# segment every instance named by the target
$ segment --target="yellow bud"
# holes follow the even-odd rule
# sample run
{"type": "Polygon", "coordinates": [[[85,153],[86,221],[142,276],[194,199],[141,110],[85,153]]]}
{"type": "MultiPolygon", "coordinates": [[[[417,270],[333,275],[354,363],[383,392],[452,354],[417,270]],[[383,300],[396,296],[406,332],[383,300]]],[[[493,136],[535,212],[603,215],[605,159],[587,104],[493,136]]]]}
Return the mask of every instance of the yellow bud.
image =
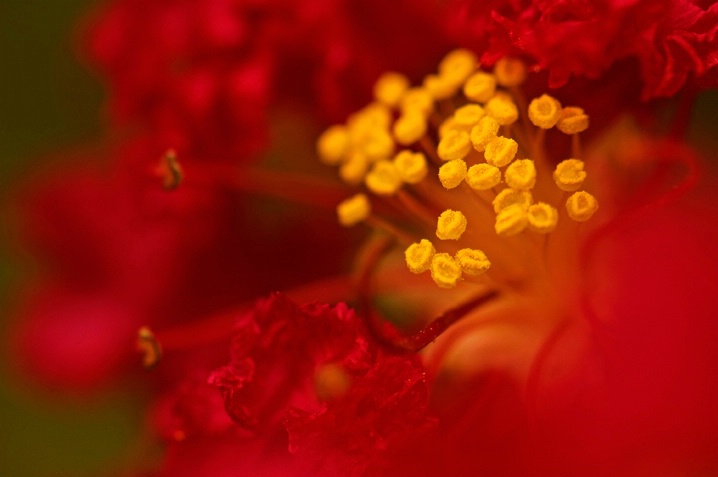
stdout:
{"type": "Polygon", "coordinates": [[[468,275],[475,276],[481,275],[490,268],[491,264],[484,252],[480,250],[467,248],[459,250],[454,257],[459,264],[463,272],[468,275]]]}
{"type": "Polygon", "coordinates": [[[526,68],[523,62],[518,59],[505,57],[496,62],[494,71],[498,84],[505,87],[510,87],[517,86],[523,83],[526,77],[526,68]]]}
{"type": "Polygon", "coordinates": [[[528,218],[527,209],[518,204],[514,204],[503,209],[496,217],[495,230],[498,235],[509,236],[513,236],[522,232],[528,226],[528,218]]]}
{"type": "Polygon", "coordinates": [[[581,222],[586,221],[591,218],[598,208],[598,203],[594,196],[584,191],[576,192],[569,197],[566,203],[566,206],[569,217],[574,220],[581,222]]]}
{"type": "Polygon", "coordinates": [[[462,90],[468,99],[482,103],[485,103],[493,97],[496,90],[496,77],[491,74],[483,72],[476,72],[467,79],[462,90]]]}
{"type": "Polygon", "coordinates": [[[421,273],[429,269],[436,251],[432,243],[426,239],[422,239],[420,242],[411,244],[405,251],[405,261],[410,271],[415,274],[421,273]]]}
{"type": "Polygon", "coordinates": [[[317,149],[320,160],[327,165],[337,165],[345,159],[350,145],[350,136],[346,127],[342,125],[334,125],[327,129],[319,138],[317,144],[317,149]]]}
{"type": "Polygon", "coordinates": [[[400,176],[393,163],[386,160],[376,162],[370,172],[366,175],[365,184],[370,191],[376,194],[385,196],[394,194],[402,185],[402,181],[400,176]]]}
{"type": "Polygon", "coordinates": [[[365,220],[371,214],[371,205],[366,195],[360,193],[341,202],[337,207],[337,215],[340,224],[346,227],[352,226],[365,220]]]}
{"type": "Polygon", "coordinates": [[[461,159],[456,159],[447,162],[440,167],[439,172],[439,179],[445,189],[452,189],[460,185],[466,176],[467,172],[467,164],[461,159]]]}
{"type": "Polygon", "coordinates": [[[436,75],[429,75],[424,78],[423,86],[435,100],[443,100],[451,97],[456,93],[458,86],[456,83],[444,77],[436,75]]]}
{"type": "Polygon", "coordinates": [[[438,219],[436,233],[437,237],[442,240],[457,240],[462,236],[466,229],[467,225],[467,220],[463,213],[457,211],[449,210],[442,212],[438,219]]]}
{"type": "Polygon", "coordinates": [[[550,205],[542,202],[539,202],[530,206],[527,211],[528,217],[528,225],[530,229],[535,232],[544,234],[549,233],[555,229],[558,221],[558,211],[550,205]]]}
{"type": "Polygon", "coordinates": [[[390,134],[383,129],[375,128],[374,130],[368,131],[361,142],[360,149],[371,163],[379,160],[386,159],[392,155],[394,151],[394,142],[390,134]]]}
{"type": "Polygon", "coordinates": [[[425,156],[419,152],[415,153],[409,150],[403,150],[396,155],[393,162],[396,169],[399,175],[404,182],[411,184],[415,184],[421,181],[427,175],[428,169],[427,162],[425,156]]]}
{"type": "Polygon", "coordinates": [[[401,101],[401,109],[403,113],[409,112],[417,112],[426,117],[432,113],[434,108],[434,101],[432,95],[424,88],[415,87],[417,88],[412,88],[406,91],[401,101]]]}
{"type": "Polygon", "coordinates": [[[487,114],[492,117],[501,125],[509,125],[515,122],[518,118],[518,108],[511,98],[507,95],[501,95],[497,94],[493,98],[489,100],[484,109],[487,114]]]}
{"type": "Polygon", "coordinates": [[[576,134],[585,131],[589,125],[589,118],[585,113],[583,109],[578,107],[564,107],[561,113],[561,116],[556,126],[562,132],[566,134],[576,134]]]}
{"type": "Polygon", "coordinates": [[[455,123],[458,128],[469,131],[485,116],[485,112],[481,106],[477,104],[468,104],[457,109],[454,114],[455,123]]]}
{"type": "Polygon", "coordinates": [[[514,205],[518,205],[527,210],[533,201],[532,194],[528,191],[507,188],[500,192],[493,201],[494,210],[497,214],[507,207],[514,205]]]}
{"type": "Polygon", "coordinates": [[[441,76],[458,85],[462,83],[473,73],[477,66],[478,62],[477,58],[471,51],[464,49],[457,49],[447,54],[440,63],[438,69],[441,76]]]}
{"type": "Polygon", "coordinates": [[[550,129],[559,121],[562,111],[560,102],[554,98],[546,94],[544,94],[538,98],[533,99],[530,104],[528,110],[528,115],[530,120],[534,125],[543,129],[550,129]]]}
{"type": "Polygon", "coordinates": [[[560,189],[569,192],[578,190],[582,185],[587,175],[584,169],[584,162],[578,159],[567,159],[558,164],[553,174],[554,181],[560,189]]]}
{"type": "Polygon", "coordinates": [[[497,121],[491,117],[487,116],[480,120],[478,124],[472,128],[470,135],[470,139],[475,149],[480,152],[484,151],[488,143],[498,135],[499,125],[497,121]]]}
{"type": "Polygon", "coordinates": [[[440,141],[437,150],[439,157],[443,160],[448,161],[456,159],[463,159],[471,151],[471,142],[469,134],[463,131],[455,130],[448,132],[440,141]]]}
{"type": "Polygon", "coordinates": [[[503,167],[510,163],[514,159],[518,149],[518,145],[515,140],[501,136],[499,136],[489,141],[485,148],[484,155],[486,162],[497,167],[503,167]]]}
{"type": "Polygon", "coordinates": [[[363,181],[369,166],[369,162],[365,155],[359,152],[355,152],[350,154],[347,160],[343,163],[339,169],[339,175],[342,180],[351,185],[358,185],[363,181]]]}
{"type": "Polygon", "coordinates": [[[439,253],[434,255],[432,260],[430,269],[432,278],[439,287],[444,288],[454,288],[461,277],[462,271],[461,267],[457,261],[447,253],[439,253]]]}
{"type": "Polygon", "coordinates": [[[393,72],[386,72],[377,81],[374,86],[374,96],[376,100],[390,107],[397,107],[399,104],[404,94],[408,89],[410,85],[409,81],[404,75],[393,72]]]}
{"type": "Polygon", "coordinates": [[[470,167],[467,172],[466,181],[472,189],[481,191],[493,188],[501,182],[501,173],[500,169],[489,164],[482,163],[470,167]]]}
{"type": "Polygon", "coordinates": [[[422,138],[426,133],[427,128],[426,119],[419,113],[415,111],[408,111],[398,118],[393,127],[393,134],[399,144],[407,146],[412,144],[422,138]]]}
{"type": "Polygon", "coordinates": [[[534,187],[536,180],[537,173],[534,162],[529,159],[521,159],[513,162],[505,171],[505,181],[510,188],[522,190],[529,190],[534,187]]]}

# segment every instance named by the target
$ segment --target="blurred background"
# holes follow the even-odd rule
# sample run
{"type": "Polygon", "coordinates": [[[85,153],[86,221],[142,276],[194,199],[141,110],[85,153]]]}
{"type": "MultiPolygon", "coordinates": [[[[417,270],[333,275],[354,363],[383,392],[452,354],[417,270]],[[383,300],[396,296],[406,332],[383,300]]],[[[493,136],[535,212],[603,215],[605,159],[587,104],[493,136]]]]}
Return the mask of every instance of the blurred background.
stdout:
{"type": "MultiPolygon", "coordinates": [[[[0,327],[4,344],[13,309],[24,284],[31,282],[35,268],[32,259],[18,246],[12,225],[16,218],[9,198],[39,169],[59,160],[57,154],[97,140],[101,130],[102,89],[100,84],[75,56],[74,45],[78,21],[92,2],[85,0],[1,0],[0,6],[0,189],[2,234],[0,240],[0,327]]],[[[3,346],[0,367],[0,475],[9,477],[86,476],[105,473],[126,457],[127,444],[139,429],[140,412],[134,393],[93,396],[90,401],[55,395],[35,387],[14,372],[8,360],[8,352],[3,346]]]]}

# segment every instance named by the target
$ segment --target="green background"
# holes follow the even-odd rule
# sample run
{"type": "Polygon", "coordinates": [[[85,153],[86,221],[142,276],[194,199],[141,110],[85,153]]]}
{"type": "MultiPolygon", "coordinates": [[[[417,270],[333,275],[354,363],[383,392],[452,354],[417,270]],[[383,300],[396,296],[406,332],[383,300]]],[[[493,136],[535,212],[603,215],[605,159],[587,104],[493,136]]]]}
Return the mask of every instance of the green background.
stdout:
{"type": "MultiPolygon", "coordinates": [[[[5,335],[17,292],[21,286],[33,278],[33,265],[29,257],[18,251],[13,226],[10,196],[28,175],[49,159],[50,153],[91,141],[100,135],[103,94],[99,82],[76,58],[73,51],[78,17],[88,9],[89,0],[0,0],[0,199],[2,203],[2,228],[0,261],[0,331],[5,335]]],[[[35,388],[14,374],[5,349],[0,366],[0,477],[19,477],[113,475],[132,456],[131,439],[139,430],[141,414],[135,397],[119,394],[102,394],[80,400],[67,398],[35,388]]]]}

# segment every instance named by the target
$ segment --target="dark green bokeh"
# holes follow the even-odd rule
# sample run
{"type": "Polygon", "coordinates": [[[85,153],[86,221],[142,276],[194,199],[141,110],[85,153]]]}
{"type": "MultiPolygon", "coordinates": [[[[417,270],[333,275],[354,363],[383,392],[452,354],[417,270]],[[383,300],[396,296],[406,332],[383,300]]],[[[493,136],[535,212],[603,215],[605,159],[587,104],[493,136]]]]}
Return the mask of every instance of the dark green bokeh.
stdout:
{"type": "MultiPolygon", "coordinates": [[[[102,93],[99,84],[74,58],[72,41],[77,20],[90,4],[89,0],[0,0],[0,195],[5,213],[12,210],[7,195],[29,171],[36,169],[47,159],[46,154],[83,143],[99,136],[102,93]]],[[[9,477],[84,476],[112,473],[119,462],[124,459],[131,440],[137,431],[139,410],[129,395],[95,396],[89,402],[63,399],[49,392],[27,388],[12,375],[12,364],[7,362],[7,352],[3,349],[0,371],[0,475],[9,477]]],[[[7,217],[0,217],[2,225],[0,248],[0,306],[5,312],[0,315],[0,338],[5,335],[15,290],[29,277],[30,264],[28,258],[10,254],[13,232],[7,217]]]]}

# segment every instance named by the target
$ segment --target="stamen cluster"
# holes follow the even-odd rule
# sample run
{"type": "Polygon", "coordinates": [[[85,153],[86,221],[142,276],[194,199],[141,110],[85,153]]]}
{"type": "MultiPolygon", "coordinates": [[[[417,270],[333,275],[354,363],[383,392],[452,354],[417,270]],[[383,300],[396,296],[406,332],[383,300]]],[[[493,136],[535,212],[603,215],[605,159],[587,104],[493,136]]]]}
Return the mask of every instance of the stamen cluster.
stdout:
{"type": "MultiPolygon", "coordinates": [[[[430,272],[438,287],[453,288],[464,276],[473,277],[486,272],[492,265],[483,249],[485,244],[492,244],[500,237],[510,237],[528,233],[549,234],[557,228],[562,214],[552,203],[564,202],[567,219],[577,222],[589,220],[598,208],[597,199],[581,189],[586,178],[585,165],[581,159],[579,134],[588,128],[589,118],[580,107],[563,107],[557,99],[544,94],[527,102],[520,87],[528,73],[519,59],[505,58],[497,62],[492,72],[480,70],[474,53],[461,49],[450,52],[440,63],[437,73],[426,76],[421,86],[412,87],[407,77],[394,72],[384,74],[375,84],[373,102],[348,118],[346,124],[331,126],[318,140],[318,155],[326,165],[337,166],[340,178],[348,184],[365,188],[370,194],[399,208],[423,227],[424,232],[435,227],[436,244],[423,236],[405,249],[406,264],[412,273],[430,272]],[[571,138],[574,157],[552,162],[544,144],[546,131],[554,128],[571,138]]],[[[363,191],[338,205],[337,211],[341,225],[350,226],[363,221],[393,233],[404,243],[407,235],[373,214],[369,197],[363,191]]]]}

